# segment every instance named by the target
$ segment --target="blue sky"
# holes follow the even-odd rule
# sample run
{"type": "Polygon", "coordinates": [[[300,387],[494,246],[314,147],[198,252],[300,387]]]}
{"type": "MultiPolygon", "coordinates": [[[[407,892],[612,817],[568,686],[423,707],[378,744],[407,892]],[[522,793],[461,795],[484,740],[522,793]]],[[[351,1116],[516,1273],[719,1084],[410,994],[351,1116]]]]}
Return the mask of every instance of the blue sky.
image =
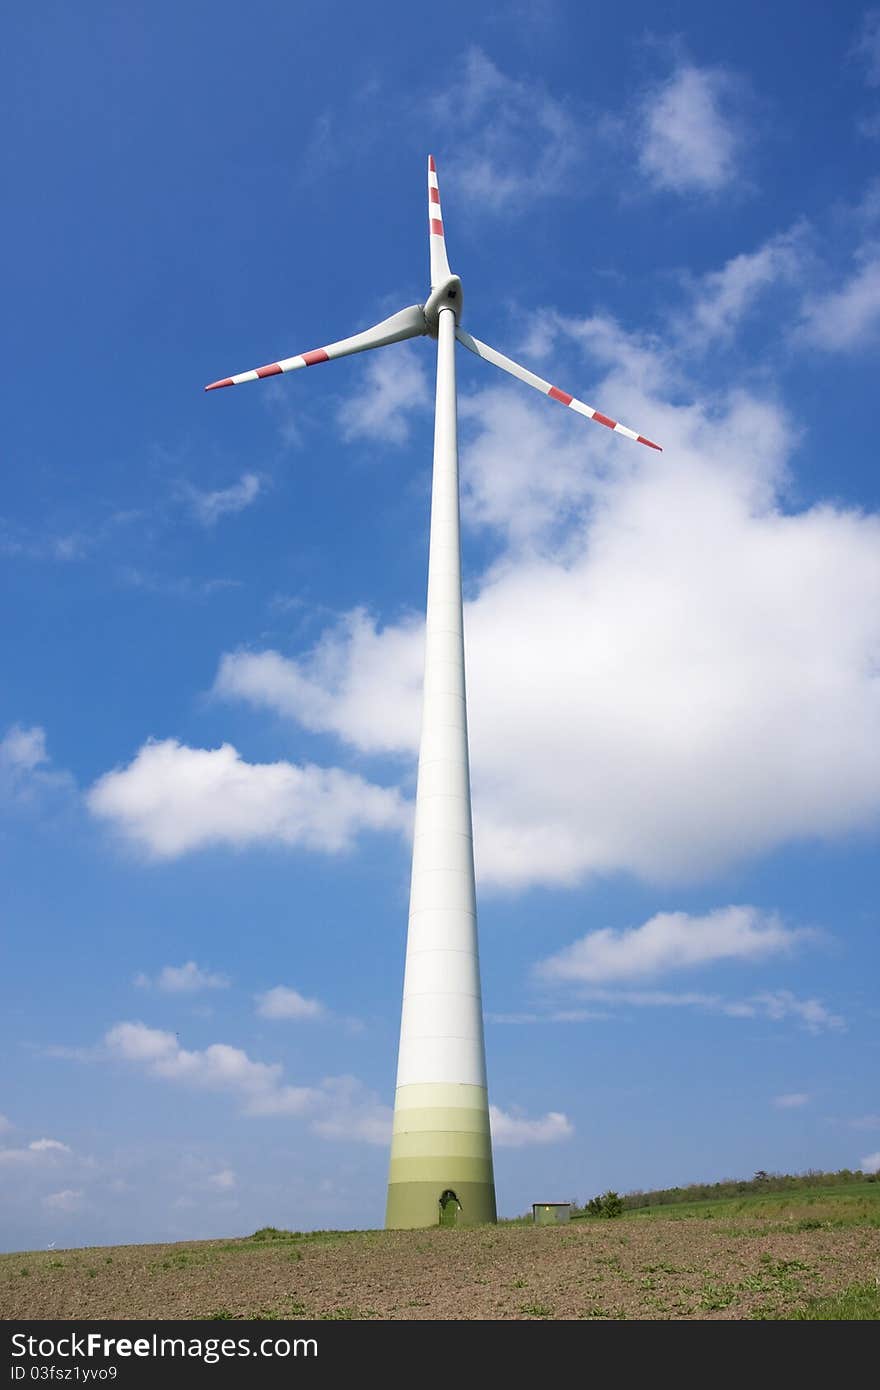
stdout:
{"type": "Polygon", "coordinates": [[[404,949],[425,582],[433,367],[430,343],[403,344],[304,374],[205,396],[203,383],[334,340],[426,296],[425,154],[436,154],[451,261],[464,280],[466,328],[664,447],[662,456],[607,434],[462,352],[459,367],[470,719],[488,1055],[500,1207],[776,1169],[879,1165],[876,839],[880,806],[880,508],[875,424],[880,298],[880,12],[857,6],[620,4],[446,5],[439,39],[418,6],[263,6],[257,20],[226,4],[145,7],[30,5],[13,18],[3,65],[6,296],[6,479],[0,540],[6,594],[0,756],[3,915],[0,1242],[4,1248],[209,1236],[274,1224],[299,1228],[381,1224],[404,949]]]}

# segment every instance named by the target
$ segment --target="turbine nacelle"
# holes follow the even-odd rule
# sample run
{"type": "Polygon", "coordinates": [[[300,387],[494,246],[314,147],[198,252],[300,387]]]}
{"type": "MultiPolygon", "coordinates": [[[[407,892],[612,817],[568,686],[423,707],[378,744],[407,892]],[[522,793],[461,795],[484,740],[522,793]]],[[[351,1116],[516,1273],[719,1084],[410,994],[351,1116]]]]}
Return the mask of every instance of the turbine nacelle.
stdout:
{"type": "Polygon", "coordinates": [[[428,336],[437,338],[439,326],[439,316],[442,309],[449,309],[454,312],[457,324],[461,323],[463,307],[463,293],[460,277],[450,274],[440,285],[434,288],[423,308],[428,336]]]}

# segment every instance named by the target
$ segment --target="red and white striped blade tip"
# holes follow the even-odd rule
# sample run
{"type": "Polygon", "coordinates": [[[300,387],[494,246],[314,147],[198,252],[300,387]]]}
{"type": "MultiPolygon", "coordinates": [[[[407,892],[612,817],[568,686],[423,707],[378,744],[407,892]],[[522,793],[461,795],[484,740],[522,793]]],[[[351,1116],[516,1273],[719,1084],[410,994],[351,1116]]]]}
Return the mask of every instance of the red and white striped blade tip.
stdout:
{"type": "MultiPolygon", "coordinates": [[[[585,414],[596,423],[603,425],[613,431],[619,431],[635,441],[653,449],[662,452],[662,446],[644,436],[638,434],[601,412],[589,407],[585,407],[570,394],[552,385],[546,390],[549,397],[568,407],[572,407],[580,413],[585,414]]],[[[531,384],[537,384],[533,380],[531,384]]]]}
{"type": "Polygon", "coordinates": [[[205,386],[204,391],[211,391],[220,388],[234,385],[233,379],[229,377],[224,379],[216,381],[205,386]]]}

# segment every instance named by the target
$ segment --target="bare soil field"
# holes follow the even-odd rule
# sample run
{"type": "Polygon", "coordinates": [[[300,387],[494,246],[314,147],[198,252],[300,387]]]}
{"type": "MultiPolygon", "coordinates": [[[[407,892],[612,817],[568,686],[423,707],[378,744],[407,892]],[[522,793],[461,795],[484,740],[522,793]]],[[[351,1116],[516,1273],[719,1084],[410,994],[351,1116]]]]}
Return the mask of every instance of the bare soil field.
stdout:
{"type": "Polygon", "coordinates": [[[440,1228],[410,1232],[265,1232],[247,1238],[161,1245],[102,1247],[0,1256],[0,1315],[7,1319],[276,1319],[280,1318],[471,1319],[730,1319],[799,1317],[807,1307],[857,1285],[872,1291],[880,1280],[880,1237],[875,1204],[834,1203],[774,1203],[768,1212],[730,1203],[689,1219],[639,1214],[616,1220],[580,1220],[554,1228],[511,1223],[468,1230],[440,1228]]]}

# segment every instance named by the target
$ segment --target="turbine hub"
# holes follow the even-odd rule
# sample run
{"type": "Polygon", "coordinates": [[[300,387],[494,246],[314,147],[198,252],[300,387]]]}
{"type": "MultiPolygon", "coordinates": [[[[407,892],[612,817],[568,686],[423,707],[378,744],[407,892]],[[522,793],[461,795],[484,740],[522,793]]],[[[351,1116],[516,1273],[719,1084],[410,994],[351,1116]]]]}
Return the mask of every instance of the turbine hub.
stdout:
{"type": "Polygon", "coordinates": [[[437,337],[439,329],[439,314],[442,309],[451,309],[455,315],[457,325],[461,323],[463,306],[463,296],[461,280],[457,275],[451,275],[434,289],[424,307],[424,313],[429,336],[437,337]]]}

